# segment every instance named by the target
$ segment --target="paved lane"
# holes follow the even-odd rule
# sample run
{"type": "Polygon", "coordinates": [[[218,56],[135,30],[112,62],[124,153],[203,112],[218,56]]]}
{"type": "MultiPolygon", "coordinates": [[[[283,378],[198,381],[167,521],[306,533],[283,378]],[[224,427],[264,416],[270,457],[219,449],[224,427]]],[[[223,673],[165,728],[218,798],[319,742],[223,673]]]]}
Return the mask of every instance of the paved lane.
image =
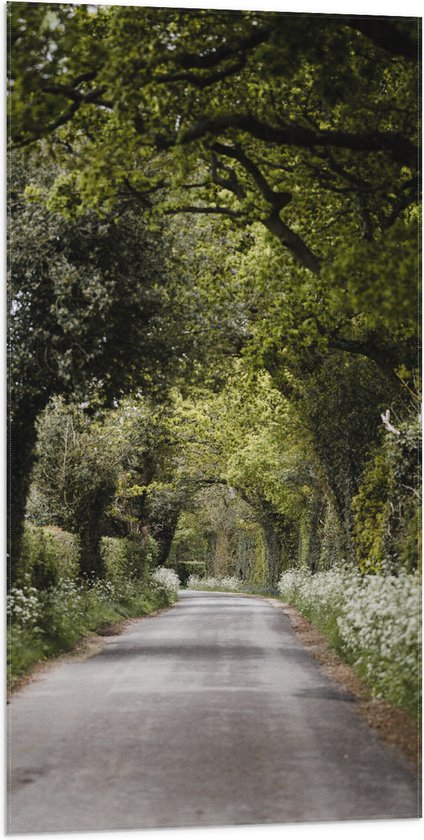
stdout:
{"type": "Polygon", "coordinates": [[[187,591],[170,611],[138,622],[89,660],[62,663],[15,695],[10,705],[11,753],[9,833],[271,823],[417,817],[417,785],[409,765],[376,738],[353,709],[354,701],[332,684],[293,635],[288,617],[265,600],[227,594],[187,591]]]}

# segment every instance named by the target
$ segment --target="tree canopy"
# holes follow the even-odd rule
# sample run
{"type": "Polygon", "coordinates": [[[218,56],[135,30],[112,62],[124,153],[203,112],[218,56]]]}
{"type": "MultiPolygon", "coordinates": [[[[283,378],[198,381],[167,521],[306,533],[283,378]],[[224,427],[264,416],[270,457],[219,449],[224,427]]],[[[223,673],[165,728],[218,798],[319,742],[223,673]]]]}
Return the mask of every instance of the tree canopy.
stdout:
{"type": "MultiPolygon", "coordinates": [[[[419,75],[420,19],[234,11],[25,3],[10,4],[11,64],[10,76],[11,196],[11,381],[14,386],[15,476],[24,475],[16,519],[21,520],[34,450],[36,418],[54,394],[115,407],[130,393],[136,417],[133,458],[123,459],[115,502],[115,526],[136,520],[162,540],[164,562],[182,510],[192,512],[206,487],[234,487],[238,504],[247,504],[262,529],[274,580],[279,572],[284,545],[314,568],[330,556],[331,538],[351,561],[361,552],[360,523],[368,522],[365,543],[378,554],[392,526],[408,542],[411,532],[388,512],[402,446],[384,444],[380,414],[391,410],[414,451],[413,415],[419,400],[417,290],[419,283],[419,75]],[[378,498],[379,516],[366,518],[367,500],[378,498]]],[[[416,472],[405,482],[407,520],[413,522],[416,472]]]]}
{"type": "Polygon", "coordinates": [[[18,3],[12,4],[12,132],[18,147],[44,137],[66,171],[57,178],[49,201],[75,214],[86,204],[105,211],[118,199],[129,195],[158,212],[219,215],[243,226],[258,222],[278,243],[275,260],[289,272],[295,295],[300,288],[303,323],[331,346],[366,355],[393,368],[400,362],[411,366],[416,307],[415,294],[419,144],[417,104],[419,19],[370,18],[340,15],[304,17],[300,14],[78,6],[18,3]],[[397,330],[393,354],[388,328],[397,330]],[[327,312],[322,321],[319,317],[324,297],[327,312]]]}

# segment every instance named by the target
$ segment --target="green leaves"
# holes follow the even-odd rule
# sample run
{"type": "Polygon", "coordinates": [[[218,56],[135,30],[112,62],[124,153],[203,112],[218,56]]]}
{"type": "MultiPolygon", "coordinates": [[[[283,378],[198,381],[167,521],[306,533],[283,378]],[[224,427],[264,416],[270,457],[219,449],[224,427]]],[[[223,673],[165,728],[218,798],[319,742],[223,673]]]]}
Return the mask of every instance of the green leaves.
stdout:
{"type": "Polygon", "coordinates": [[[180,510],[194,503],[202,486],[236,487],[266,524],[268,545],[274,525],[291,536],[285,548],[315,565],[328,521],[344,528],[346,555],[353,558],[351,501],[376,438],[380,412],[396,403],[401,416],[416,383],[418,233],[416,20],[335,17],[265,13],[19,3],[11,5],[11,133],[13,143],[31,151],[12,155],[11,196],[11,390],[21,419],[31,401],[31,422],[53,394],[76,395],[94,412],[101,406],[116,406],[130,393],[135,400],[109,419],[110,433],[134,443],[132,455],[123,453],[114,515],[116,528],[162,527],[170,541],[180,510]]]}
{"type": "MultiPolygon", "coordinates": [[[[60,153],[60,140],[71,144],[72,152],[65,165],[74,166],[73,154],[78,154],[77,168],[88,178],[91,170],[100,168],[112,186],[124,171],[131,182],[146,151],[151,161],[158,160],[166,181],[172,186],[176,169],[182,172],[192,153],[209,169],[210,151],[223,142],[250,155],[273,191],[284,177],[288,191],[295,193],[296,187],[313,200],[314,212],[342,195],[345,203],[365,195],[371,204],[382,180],[391,180],[391,195],[397,195],[399,166],[393,163],[416,138],[414,64],[379,48],[385,37],[362,33],[353,19],[341,16],[336,20],[280,14],[260,14],[253,20],[250,12],[212,12],[110,7],[38,7],[20,3],[20,12],[11,14],[11,28],[16,39],[12,71],[13,129],[19,143],[49,135],[56,153],[60,153]],[[28,85],[33,93],[29,101],[25,96],[28,85]]],[[[262,188],[245,176],[250,170],[236,164],[233,171],[241,181],[250,219],[259,205],[265,214],[268,208],[262,188]]],[[[308,244],[308,227],[297,211],[298,231],[308,244]]],[[[92,181],[84,201],[106,185],[92,181]]],[[[389,19],[381,24],[392,37],[395,26],[389,19]]],[[[414,23],[409,20],[404,26],[414,38],[414,23]]],[[[213,171],[209,172],[209,183],[218,183],[213,171]]],[[[228,160],[219,151],[219,161],[228,166],[228,160]]]]}

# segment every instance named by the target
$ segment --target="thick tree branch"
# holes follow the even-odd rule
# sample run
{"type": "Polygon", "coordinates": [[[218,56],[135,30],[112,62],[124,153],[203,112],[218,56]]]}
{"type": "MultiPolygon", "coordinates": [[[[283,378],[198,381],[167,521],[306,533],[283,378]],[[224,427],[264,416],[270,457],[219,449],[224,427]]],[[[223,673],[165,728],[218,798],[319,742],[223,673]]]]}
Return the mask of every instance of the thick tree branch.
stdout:
{"type": "Polygon", "coordinates": [[[44,92],[51,93],[63,96],[72,101],[70,107],[66,110],[55,120],[46,126],[41,128],[39,132],[35,133],[30,137],[23,139],[17,138],[13,145],[17,148],[22,148],[51,133],[60,127],[71,121],[79,108],[84,104],[93,104],[107,108],[111,110],[114,104],[101,98],[105,88],[100,87],[84,93],[76,88],[66,85],[57,84],[55,85],[46,85],[42,88],[44,92]]]}
{"type": "Polygon", "coordinates": [[[280,212],[292,199],[291,193],[287,192],[274,191],[270,186],[257,165],[253,162],[240,146],[230,146],[215,142],[213,148],[215,152],[237,160],[251,176],[265,199],[271,206],[272,210],[269,216],[262,221],[265,226],[293,255],[298,262],[317,276],[320,269],[320,264],[318,259],[298,234],[292,231],[289,227],[280,217],[280,212]]]}
{"type": "MultiPolygon", "coordinates": [[[[302,148],[328,147],[349,149],[353,151],[366,153],[379,152],[386,152],[399,162],[416,168],[418,151],[416,146],[406,137],[396,132],[366,132],[355,134],[351,132],[332,130],[314,130],[302,127],[297,124],[289,122],[285,125],[275,126],[261,121],[249,114],[229,114],[213,117],[205,117],[182,133],[178,141],[182,144],[187,144],[210,135],[216,136],[230,129],[240,130],[262,141],[279,145],[293,146],[302,148]]],[[[176,141],[157,136],[156,140],[159,148],[168,148],[174,145],[176,141]]]]}
{"type": "Polygon", "coordinates": [[[232,168],[224,164],[218,160],[217,156],[213,153],[212,160],[212,179],[214,184],[233,193],[240,200],[246,199],[246,194],[244,189],[238,180],[236,174],[232,168]],[[224,178],[220,177],[218,173],[219,170],[226,172],[228,177],[224,178]]]}
{"type": "Polygon", "coordinates": [[[278,212],[286,206],[291,200],[291,193],[287,192],[274,191],[270,186],[257,165],[250,159],[239,145],[231,146],[225,145],[221,143],[215,143],[213,147],[214,151],[237,160],[252,177],[267,202],[272,206],[273,210],[278,212]]]}
{"type": "Polygon", "coordinates": [[[395,382],[398,378],[394,370],[404,363],[409,363],[411,354],[417,351],[413,341],[406,341],[403,345],[389,346],[384,343],[379,335],[370,330],[360,339],[344,337],[340,335],[341,330],[350,328],[351,318],[346,318],[330,331],[322,325],[315,313],[308,313],[302,320],[302,324],[312,319],[315,323],[319,334],[326,339],[326,346],[331,349],[347,352],[353,355],[360,355],[370,359],[387,375],[395,382]]]}
{"type": "Polygon", "coordinates": [[[102,98],[102,96],[105,91],[105,87],[101,86],[90,90],[84,93],[84,92],[75,87],[59,84],[54,85],[45,85],[42,89],[44,92],[62,95],[71,100],[80,104],[87,103],[94,103],[110,109],[113,107],[113,103],[102,98]]]}
{"type": "Polygon", "coordinates": [[[273,30],[272,26],[265,27],[255,27],[245,38],[240,38],[237,42],[225,43],[218,47],[208,52],[201,53],[197,52],[192,53],[186,52],[176,56],[174,59],[176,65],[184,69],[196,68],[199,69],[206,69],[215,67],[224,60],[251,49],[266,41],[270,36],[273,30]]]}
{"type": "Polygon", "coordinates": [[[247,60],[246,56],[241,56],[235,63],[207,75],[201,75],[189,72],[171,72],[159,74],[152,79],[159,83],[172,83],[180,81],[186,82],[200,89],[204,89],[241,71],[245,65],[247,60]]]}
{"type": "Polygon", "coordinates": [[[72,86],[75,87],[84,82],[88,81],[92,81],[96,78],[98,74],[98,70],[93,70],[91,71],[87,71],[80,74],[74,78],[72,82],[72,86]]]}
{"type": "Polygon", "coordinates": [[[301,237],[289,228],[289,227],[280,217],[277,213],[273,213],[262,222],[268,230],[280,240],[281,244],[288,248],[298,262],[313,273],[314,275],[318,275],[320,271],[320,262],[316,255],[311,251],[301,237]]]}
{"type": "Polygon", "coordinates": [[[268,39],[272,31],[271,26],[253,28],[250,34],[234,43],[225,43],[212,51],[201,53],[183,53],[173,59],[177,69],[157,74],[153,79],[160,83],[171,83],[179,81],[185,81],[200,89],[204,89],[209,86],[241,71],[247,63],[248,52],[268,39]],[[209,70],[213,68],[218,68],[215,72],[203,75],[189,72],[194,69],[203,70],[209,70]],[[228,59],[232,62],[222,67],[218,67],[222,62],[226,62],[228,59]]]}
{"type": "Polygon", "coordinates": [[[134,187],[128,179],[124,179],[125,190],[138,202],[146,209],[152,209],[152,203],[149,198],[150,195],[162,189],[166,186],[165,179],[156,184],[144,190],[140,190],[134,187]]]}
{"type": "MultiPolygon", "coordinates": [[[[378,343],[371,338],[362,340],[358,340],[336,337],[332,337],[328,342],[328,348],[343,351],[355,355],[359,355],[367,357],[376,363],[377,366],[387,375],[394,380],[397,381],[395,370],[401,363],[405,361],[403,352],[401,347],[389,348],[378,343]]],[[[404,348],[407,355],[411,348],[404,348]]]]}
{"type": "Polygon", "coordinates": [[[330,150],[326,150],[326,154],[317,154],[329,168],[327,169],[321,169],[309,163],[305,165],[316,175],[324,189],[328,189],[335,192],[345,192],[349,191],[364,192],[374,192],[376,188],[374,185],[355,174],[349,171],[344,167],[337,163],[330,150]],[[337,181],[338,177],[350,184],[351,188],[343,188],[334,186],[331,181],[337,181]]]}
{"type": "Polygon", "coordinates": [[[225,215],[234,218],[241,218],[243,214],[239,211],[238,211],[218,205],[212,206],[204,206],[202,207],[194,205],[186,205],[178,208],[169,208],[164,212],[168,215],[176,215],[181,213],[198,214],[212,214],[225,215]]]}
{"type": "Polygon", "coordinates": [[[15,148],[22,148],[31,144],[37,140],[51,133],[63,125],[71,121],[74,115],[79,108],[81,103],[79,102],[73,102],[71,106],[54,121],[45,127],[36,134],[34,134],[30,137],[21,139],[17,137],[13,144],[15,148]]]}

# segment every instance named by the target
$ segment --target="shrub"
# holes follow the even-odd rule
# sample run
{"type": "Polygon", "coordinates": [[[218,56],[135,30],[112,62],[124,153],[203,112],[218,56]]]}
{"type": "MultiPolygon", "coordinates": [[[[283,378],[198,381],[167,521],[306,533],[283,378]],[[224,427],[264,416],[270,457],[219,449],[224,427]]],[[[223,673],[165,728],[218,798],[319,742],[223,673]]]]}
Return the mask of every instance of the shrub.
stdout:
{"type": "Polygon", "coordinates": [[[39,592],[33,587],[28,585],[24,588],[14,587],[7,598],[7,609],[8,621],[22,628],[31,628],[36,626],[41,614],[42,607],[39,592]]]}
{"type": "Polygon", "coordinates": [[[147,574],[154,559],[157,546],[156,541],[151,537],[148,538],[147,542],[125,538],[103,537],[101,543],[101,549],[107,575],[108,578],[115,580],[124,577],[136,580],[142,580],[147,574]]]}
{"type": "Polygon", "coordinates": [[[89,606],[88,587],[70,580],[61,580],[57,585],[44,595],[44,600],[41,626],[45,636],[55,650],[69,649],[90,629],[88,620],[89,606]]]}
{"type": "Polygon", "coordinates": [[[396,572],[402,569],[410,573],[415,571],[420,561],[420,500],[421,472],[420,468],[421,432],[419,418],[414,418],[399,425],[399,434],[385,434],[381,445],[370,457],[366,465],[357,494],[353,500],[355,549],[360,570],[365,573],[396,572]]]}
{"type": "Polygon", "coordinates": [[[419,699],[417,692],[420,675],[420,587],[415,576],[405,574],[398,577],[367,576],[363,581],[352,579],[346,584],[343,609],[336,620],[343,648],[353,657],[354,663],[361,675],[375,687],[377,696],[383,696],[397,704],[405,706],[413,714],[417,713],[419,699]]]}
{"type": "Polygon", "coordinates": [[[178,579],[172,570],[157,570],[155,574],[156,580],[147,578],[141,581],[123,575],[110,579],[97,580],[90,582],[63,578],[43,592],[32,587],[29,574],[22,586],[12,589],[8,598],[8,670],[11,683],[34,662],[70,649],[86,634],[128,617],[150,613],[173,602],[177,589],[178,579]]]}
{"type": "Polygon", "coordinates": [[[78,572],[80,555],[79,541],[76,536],[54,526],[40,527],[27,522],[24,531],[18,577],[19,582],[28,581],[28,577],[34,587],[41,591],[57,584],[60,578],[75,578],[78,572]]]}
{"type": "Polygon", "coordinates": [[[328,636],[331,643],[338,649],[340,648],[336,619],[343,595],[345,582],[349,574],[338,568],[332,570],[313,574],[309,570],[293,569],[283,573],[278,584],[279,593],[290,603],[295,604],[307,618],[315,624],[328,636]]]}
{"type": "Polygon", "coordinates": [[[220,587],[222,590],[233,591],[237,592],[243,590],[243,584],[241,580],[233,576],[224,576],[220,581],[220,587]]]}

